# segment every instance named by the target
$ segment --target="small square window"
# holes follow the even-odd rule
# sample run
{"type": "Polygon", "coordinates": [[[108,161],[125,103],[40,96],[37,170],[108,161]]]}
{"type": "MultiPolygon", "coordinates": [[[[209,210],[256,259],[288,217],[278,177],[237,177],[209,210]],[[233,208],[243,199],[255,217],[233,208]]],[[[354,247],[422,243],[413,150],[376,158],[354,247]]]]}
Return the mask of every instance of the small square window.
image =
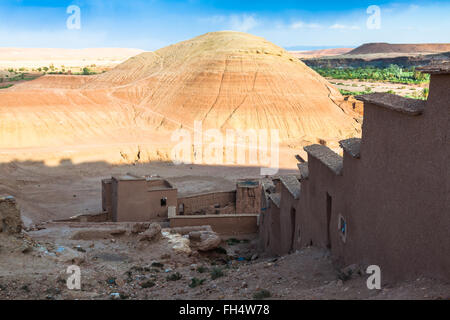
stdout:
{"type": "Polygon", "coordinates": [[[162,207],[167,205],[167,197],[163,197],[162,199],[161,197],[161,205],[162,207]]]}

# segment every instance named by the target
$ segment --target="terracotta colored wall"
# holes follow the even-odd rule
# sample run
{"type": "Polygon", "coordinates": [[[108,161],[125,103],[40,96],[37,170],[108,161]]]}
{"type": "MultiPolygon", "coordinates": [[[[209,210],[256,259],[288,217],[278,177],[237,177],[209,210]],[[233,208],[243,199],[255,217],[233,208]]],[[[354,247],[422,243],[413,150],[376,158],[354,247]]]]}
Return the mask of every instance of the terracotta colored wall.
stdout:
{"type": "Polygon", "coordinates": [[[129,180],[131,181],[121,180],[118,181],[113,179],[113,219],[118,222],[127,221],[147,221],[157,219],[162,219],[167,218],[168,212],[168,207],[177,205],[177,189],[168,189],[148,191],[146,180],[129,180]],[[160,202],[162,197],[167,197],[167,206],[161,206],[160,202]]]}
{"type": "Polygon", "coordinates": [[[261,213],[259,223],[259,230],[260,240],[259,247],[264,251],[270,254],[277,255],[283,254],[281,243],[280,213],[280,209],[269,199],[269,205],[265,212],[261,213]]]}
{"type": "Polygon", "coordinates": [[[220,234],[232,235],[245,234],[254,234],[258,232],[257,221],[258,215],[223,215],[219,216],[182,216],[170,219],[170,227],[178,227],[193,226],[210,225],[213,230],[214,231],[220,234]]]}
{"type": "Polygon", "coordinates": [[[335,184],[339,177],[321,162],[314,158],[308,160],[309,172],[309,178],[301,182],[301,188],[300,201],[298,201],[296,209],[296,236],[297,241],[295,247],[297,248],[311,245],[323,247],[330,247],[329,229],[331,231],[333,215],[329,216],[328,209],[328,196],[331,201],[332,208],[337,200],[337,196],[335,184]]]}
{"type": "Polygon", "coordinates": [[[297,214],[296,215],[298,201],[297,201],[283,184],[281,184],[281,200],[279,213],[280,233],[279,245],[280,251],[278,254],[286,254],[293,250],[296,242],[297,242],[297,238],[295,234],[295,230],[297,214]]]}
{"type": "Polygon", "coordinates": [[[271,240],[269,246],[265,245],[267,251],[285,253],[290,225],[289,215],[292,207],[296,207],[295,248],[312,245],[330,248],[334,259],[340,267],[355,263],[365,265],[377,264],[381,267],[382,281],[393,281],[425,276],[450,280],[450,186],[450,173],[449,169],[450,149],[449,139],[450,135],[450,75],[432,75],[429,98],[423,115],[412,116],[369,103],[365,103],[363,132],[359,160],[344,152],[342,175],[337,175],[316,158],[308,157],[309,178],[301,182],[300,200],[294,201],[291,194],[281,187],[281,213],[278,227],[274,213],[264,220],[264,228],[269,218],[271,222],[270,238],[280,238],[281,248],[275,248],[271,240]],[[338,228],[340,215],[347,222],[347,233],[345,243],[338,228]]]}
{"type": "Polygon", "coordinates": [[[112,179],[104,179],[100,182],[102,182],[102,211],[107,212],[107,216],[106,219],[108,220],[112,220],[112,179]]]}
{"type": "Polygon", "coordinates": [[[179,198],[177,202],[177,214],[179,214],[179,208],[180,204],[184,204],[184,215],[190,215],[201,210],[217,204],[221,207],[224,207],[230,204],[235,205],[236,199],[236,191],[230,191],[228,192],[221,192],[205,194],[187,197],[179,198]]]}
{"type": "Polygon", "coordinates": [[[344,160],[344,175],[340,184],[340,194],[332,216],[335,224],[339,213],[346,217],[348,225],[348,237],[345,244],[340,240],[337,231],[334,237],[332,252],[334,257],[342,264],[348,264],[360,261],[366,264],[378,264],[387,279],[397,279],[412,278],[418,275],[450,279],[450,250],[449,159],[449,130],[450,76],[432,76],[430,97],[423,115],[417,116],[409,116],[366,103],[361,152],[361,159],[353,159],[347,155],[344,160]]]}
{"type": "Polygon", "coordinates": [[[248,188],[246,187],[239,187],[238,185],[236,192],[236,213],[260,213],[261,209],[261,186],[248,188]]]}

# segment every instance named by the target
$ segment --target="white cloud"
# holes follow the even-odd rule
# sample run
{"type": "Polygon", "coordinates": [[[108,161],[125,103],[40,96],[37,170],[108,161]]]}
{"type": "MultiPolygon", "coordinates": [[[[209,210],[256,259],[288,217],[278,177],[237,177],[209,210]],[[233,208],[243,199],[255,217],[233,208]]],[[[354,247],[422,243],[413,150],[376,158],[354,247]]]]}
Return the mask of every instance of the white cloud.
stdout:
{"type": "Polygon", "coordinates": [[[259,25],[259,23],[253,15],[249,15],[243,14],[245,15],[234,15],[230,16],[229,21],[230,27],[231,25],[232,30],[246,32],[254,28],[259,25]]]}
{"type": "Polygon", "coordinates": [[[221,28],[234,30],[235,31],[247,32],[252,29],[260,25],[259,20],[252,13],[251,15],[247,14],[234,14],[229,16],[225,15],[216,15],[209,17],[200,19],[200,22],[206,22],[207,24],[220,25],[221,28]]]}
{"type": "Polygon", "coordinates": [[[295,22],[294,22],[289,26],[293,29],[299,29],[304,28],[315,29],[323,27],[319,24],[315,23],[305,23],[301,21],[297,21],[295,22]]]}
{"type": "Polygon", "coordinates": [[[353,25],[348,25],[338,24],[338,23],[331,26],[330,25],[330,29],[334,29],[349,30],[359,30],[360,28],[359,26],[353,25]]]}

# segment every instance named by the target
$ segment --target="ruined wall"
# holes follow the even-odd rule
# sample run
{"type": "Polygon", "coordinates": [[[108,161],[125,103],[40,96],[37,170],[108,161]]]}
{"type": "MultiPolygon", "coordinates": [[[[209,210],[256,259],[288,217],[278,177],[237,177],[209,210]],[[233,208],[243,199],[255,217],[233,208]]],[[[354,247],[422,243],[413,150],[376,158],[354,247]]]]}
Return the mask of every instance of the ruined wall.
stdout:
{"type": "MultiPolygon", "coordinates": [[[[282,200],[280,203],[279,219],[280,229],[279,250],[278,254],[286,254],[294,250],[295,246],[299,239],[296,233],[297,205],[298,201],[298,197],[292,193],[292,190],[289,190],[287,185],[286,185],[289,181],[285,181],[285,178],[282,178],[281,189],[280,195],[282,200]]],[[[298,180],[294,177],[290,177],[291,183],[296,181],[299,186],[298,180]]]]}
{"type": "Polygon", "coordinates": [[[8,233],[11,234],[20,233],[22,226],[22,221],[20,215],[20,211],[17,205],[15,198],[11,196],[0,196],[0,232],[8,233]]]}
{"type": "Polygon", "coordinates": [[[236,191],[230,191],[226,192],[218,192],[198,195],[180,198],[177,201],[177,214],[190,215],[198,214],[202,213],[207,214],[213,214],[217,211],[221,214],[231,214],[235,213],[236,191]],[[228,208],[226,211],[223,210],[225,207],[228,208]],[[182,208],[183,212],[179,209],[182,208]]]}
{"type": "Polygon", "coordinates": [[[280,193],[274,193],[269,195],[268,206],[265,211],[260,214],[259,225],[259,230],[260,240],[259,247],[266,252],[270,254],[276,255],[280,255],[283,253],[281,245],[281,239],[280,216],[280,193]]]}
{"type": "Polygon", "coordinates": [[[262,202],[261,195],[261,186],[258,181],[258,185],[254,187],[243,187],[238,184],[236,192],[236,213],[261,213],[261,206],[262,202]]]}
{"type": "Polygon", "coordinates": [[[195,226],[209,225],[214,232],[224,235],[254,234],[258,232],[258,228],[257,223],[258,215],[254,214],[238,214],[234,215],[212,215],[179,216],[170,219],[170,228],[178,227],[195,226]]]}

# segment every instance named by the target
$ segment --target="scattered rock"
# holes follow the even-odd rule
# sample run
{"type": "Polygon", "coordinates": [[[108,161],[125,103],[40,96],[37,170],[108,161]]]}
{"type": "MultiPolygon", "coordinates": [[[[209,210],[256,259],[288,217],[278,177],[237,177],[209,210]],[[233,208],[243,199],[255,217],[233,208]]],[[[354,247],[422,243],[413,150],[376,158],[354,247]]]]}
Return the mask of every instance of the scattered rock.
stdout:
{"type": "Polygon", "coordinates": [[[131,232],[132,234],[136,234],[144,232],[150,227],[150,223],[148,222],[145,222],[141,223],[134,223],[131,227],[131,232]]]}
{"type": "Polygon", "coordinates": [[[139,234],[138,237],[139,241],[156,241],[160,239],[162,235],[161,232],[161,226],[157,223],[152,223],[147,230],[139,234]]]}
{"type": "Polygon", "coordinates": [[[219,246],[221,242],[221,238],[215,232],[211,231],[193,231],[189,233],[189,238],[191,241],[191,246],[200,251],[207,251],[215,249],[219,246]]]}
{"type": "Polygon", "coordinates": [[[356,264],[353,264],[339,270],[338,271],[338,278],[343,281],[346,281],[352,278],[352,276],[359,274],[361,274],[361,270],[360,266],[356,264]]]}
{"type": "Polygon", "coordinates": [[[117,278],[115,281],[116,285],[120,287],[123,287],[125,285],[125,281],[121,278],[117,278]]]}

